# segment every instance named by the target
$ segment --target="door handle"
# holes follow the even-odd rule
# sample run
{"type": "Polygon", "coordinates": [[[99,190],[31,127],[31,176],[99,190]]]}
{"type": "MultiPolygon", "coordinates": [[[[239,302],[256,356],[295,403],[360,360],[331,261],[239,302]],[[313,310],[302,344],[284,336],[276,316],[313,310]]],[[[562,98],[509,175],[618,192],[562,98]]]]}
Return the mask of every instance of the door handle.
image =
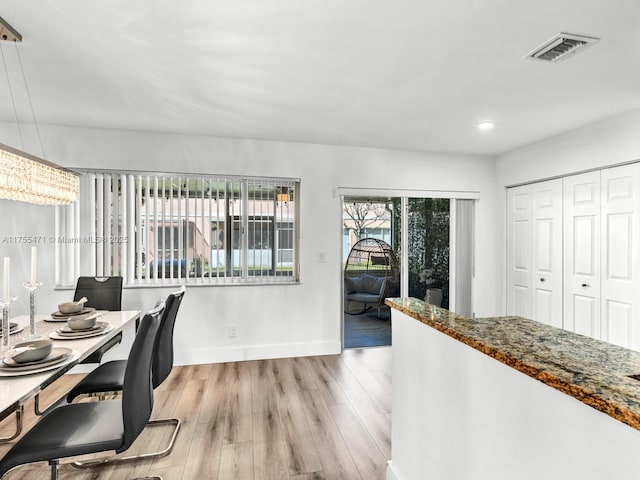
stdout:
{"type": "Polygon", "coordinates": [[[588,288],[589,286],[588,284],[584,283],[581,285],[583,288],[588,288]]]}
{"type": "Polygon", "coordinates": [[[540,277],[540,282],[544,282],[547,280],[543,277],[540,277]]]}

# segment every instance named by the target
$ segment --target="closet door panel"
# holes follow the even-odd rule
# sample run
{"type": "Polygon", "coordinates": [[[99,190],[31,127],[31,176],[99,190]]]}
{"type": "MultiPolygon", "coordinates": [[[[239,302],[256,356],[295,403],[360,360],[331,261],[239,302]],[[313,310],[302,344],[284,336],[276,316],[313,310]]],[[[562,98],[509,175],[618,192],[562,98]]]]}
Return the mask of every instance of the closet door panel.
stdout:
{"type": "Polygon", "coordinates": [[[507,314],[532,318],[531,297],[532,258],[531,227],[531,187],[527,185],[508,189],[507,194],[508,213],[507,236],[507,314]]]}
{"type": "Polygon", "coordinates": [[[600,172],[591,172],[563,178],[564,267],[563,280],[564,285],[563,320],[566,329],[597,338],[601,338],[600,327],[600,182],[600,172]]]}
{"type": "Polygon", "coordinates": [[[562,179],[558,179],[532,184],[533,207],[532,216],[534,232],[533,239],[533,275],[532,279],[533,291],[533,319],[548,324],[559,327],[563,327],[562,295],[562,179]]]}
{"type": "Polygon", "coordinates": [[[602,170],[601,190],[602,204],[601,214],[602,238],[602,284],[601,339],[629,348],[640,349],[640,316],[638,310],[638,299],[640,291],[640,267],[638,255],[640,248],[640,196],[637,192],[640,188],[640,163],[602,170]]]}

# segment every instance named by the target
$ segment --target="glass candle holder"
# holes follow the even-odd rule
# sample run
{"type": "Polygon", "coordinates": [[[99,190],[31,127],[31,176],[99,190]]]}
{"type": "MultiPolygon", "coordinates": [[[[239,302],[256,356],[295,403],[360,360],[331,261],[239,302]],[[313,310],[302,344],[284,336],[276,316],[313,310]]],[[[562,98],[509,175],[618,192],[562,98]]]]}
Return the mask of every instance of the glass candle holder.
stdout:
{"type": "Polygon", "coordinates": [[[11,303],[15,301],[17,297],[0,298],[0,306],[2,309],[2,316],[1,329],[2,337],[0,347],[0,352],[8,351],[11,347],[10,337],[9,316],[9,308],[11,303]]]}
{"type": "Polygon", "coordinates": [[[36,332],[35,308],[36,302],[36,290],[44,284],[41,282],[37,282],[33,283],[29,282],[26,282],[22,284],[29,292],[30,299],[29,318],[29,334],[27,338],[29,340],[41,337],[36,332]]]}

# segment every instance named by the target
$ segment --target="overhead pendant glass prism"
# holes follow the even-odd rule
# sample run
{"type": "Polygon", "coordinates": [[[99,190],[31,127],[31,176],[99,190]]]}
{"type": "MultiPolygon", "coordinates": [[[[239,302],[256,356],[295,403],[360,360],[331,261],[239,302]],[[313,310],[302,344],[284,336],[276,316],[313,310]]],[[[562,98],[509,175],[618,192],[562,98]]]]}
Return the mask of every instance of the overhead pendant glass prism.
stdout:
{"type": "Polygon", "coordinates": [[[0,143],[0,198],[20,201],[44,205],[54,205],[67,204],[78,200],[79,192],[79,174],[29,154],[0,143]]]}

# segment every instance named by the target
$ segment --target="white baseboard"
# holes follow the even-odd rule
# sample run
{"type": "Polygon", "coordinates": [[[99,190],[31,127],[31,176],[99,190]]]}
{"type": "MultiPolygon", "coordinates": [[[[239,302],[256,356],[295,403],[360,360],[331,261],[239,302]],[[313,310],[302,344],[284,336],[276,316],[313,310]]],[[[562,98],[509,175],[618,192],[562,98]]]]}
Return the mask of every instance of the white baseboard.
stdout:
{"type": "Polygon", "coordinates": [[[390,459],[387,464],[386,476],[386,480],[404,480],[404,477],[394,468],[394,464],[390,459]]]}
{"type": "Polygon", "coordinates": [[[311,342],[287,344],[279,344],[224,347],[198,350],[180,351],[176,350],[174,362],[177,365],[184,365],[229,362],[264,359],[283,358],[320,355],[339,354],[341,350],[341,345],[339,341],[324,341],[322,342],[311,342]]]}

